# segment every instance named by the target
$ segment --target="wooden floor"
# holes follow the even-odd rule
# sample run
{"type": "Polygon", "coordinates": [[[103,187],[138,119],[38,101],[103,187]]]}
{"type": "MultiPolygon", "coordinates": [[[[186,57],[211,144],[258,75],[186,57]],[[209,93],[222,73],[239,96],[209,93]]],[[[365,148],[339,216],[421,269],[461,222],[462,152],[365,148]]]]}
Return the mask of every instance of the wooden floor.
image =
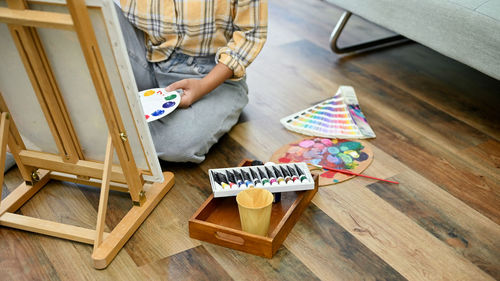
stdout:
{"type": "MultiPolygon", "coordinates": [[[[311,280],[315,279],[330,280],[500,280],[500,82],[416,43],[345,57],[333,54],[328,48],[328,36],[342,11],[319,0],[269,0],[269,40],[262,53],[249,70],[250,103],[245,109],[239,124],[214,147],[201,165],[164,163],[164,169],[175,172],[176,184],[106,270],[94,270],[91,261],[91,246],[0,227],[0,280],[231,280],[311,280]],[[331,97],[339,85],[353,85],[362,108],[377,135],[371,142],[375,157],[366,174],[400,181],[399,185],[386,184],[360,177],[334,186],[321,188],[274,258],[266,259],[189,239],[187,223],[189,218],[210,194],[207,169],[237,165],[242,158],[268,159],[277,148],[302,136],[284,130],[278,119],[331,97]]],[[[21,209],[21,213],[85,227],[95,226],[99,192],[93,188],[58,182],[50,184],[21,209]]],[[[346,43],[372,38],[387,33],[355,17],[342,37],[346,43]]],[[[125,195],[112,193],[106,224],[112,228],[131,206],[125,195]]],[[[4,196],[22,180],[14,168],[5,176],[4,196]]]]}

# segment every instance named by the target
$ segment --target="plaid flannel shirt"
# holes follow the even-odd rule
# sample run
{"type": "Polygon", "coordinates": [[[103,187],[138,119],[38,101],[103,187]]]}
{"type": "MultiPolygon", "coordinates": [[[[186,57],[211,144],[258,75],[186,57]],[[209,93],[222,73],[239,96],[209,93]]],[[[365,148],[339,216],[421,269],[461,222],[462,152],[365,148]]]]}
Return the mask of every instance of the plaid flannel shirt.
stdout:
{"type": "Polygon", "coordinates": [[[131,23],[146,34],[147,59],[152,62],[159,62],[167,59],[175,50],[190,56],[204,56],[216,54],[216,61],[228,66],[234,73],[234,78],[240,78],[244,76],[246,67],[254,60],[264,45],[267,35],[267,0],[120,0],[122,11],[131,23]]]}

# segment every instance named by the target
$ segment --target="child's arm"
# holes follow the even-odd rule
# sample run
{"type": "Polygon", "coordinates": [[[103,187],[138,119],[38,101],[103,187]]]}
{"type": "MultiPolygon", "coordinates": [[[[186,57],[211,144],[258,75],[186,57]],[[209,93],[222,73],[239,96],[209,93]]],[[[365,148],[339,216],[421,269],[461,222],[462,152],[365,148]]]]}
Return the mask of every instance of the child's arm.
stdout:
{"type": "Polygon", "coordinates": [[[185,79],[174,83],[170,85],[165,89],[168,91],[173,91],[177,89],[183,89],[184,93],[182,96],[179,106],[181,108],[186,108],[198,100],[206,94],[210,92],[216,88],[226,80],[233,76],[233,71],[228,67],[222,63],[218,63],[203,79],[185,79]]]}
{"type": "Polygon", "coordinates": [[[219,63],[223,63],[233,71],[233,79],[239,79],[245,76],[246,69],[254,60],[262,49],[267,38],[268,11],[267,4],[267,0],[236,0],[233,20],[234,31],[230,40],[227,45],[221,48],[217,51],[216,58],[219,63]]]}

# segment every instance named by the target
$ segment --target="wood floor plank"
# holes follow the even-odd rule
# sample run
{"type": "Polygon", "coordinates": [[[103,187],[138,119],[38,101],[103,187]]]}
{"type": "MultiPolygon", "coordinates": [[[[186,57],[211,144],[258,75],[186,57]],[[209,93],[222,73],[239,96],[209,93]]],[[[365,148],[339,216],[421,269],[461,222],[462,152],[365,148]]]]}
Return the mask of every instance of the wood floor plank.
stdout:
{"type": "Polygon", "coordinates": [[[96,221],[96,213],[90,203],[86,200],[81,191],[73,183],[53,181],[48,184],[44,187],[31,199],[21,208],[22,214],[35,217],[54,221],[56,222],[69,224],[86,228],[91,228],[95,229],[96,221]],[[89,210],[89,211],[81,213],[75,210],[89,210]]]}
{"type": "Polygon", "coordinates": [[[299,135],[291,134],[287,131],[277,122],[268,122],[258,120],[260,121],[252,121],[239,124],[235,127],[233,129],[229,134],[232,138],[253,153],[257,159],[261,159],[261,161],[268,161],[271,155],[283,145],[294,141],[300,138],[299,135]],[[253,137],[250,140],[248,137],[249,135],[253,137]]]}
{"type": "MultiPolygon", "coordinates": [[[[204,162],[199,165],[202,170],[207,173],[203,184],[207,187],[209,186],[208,169],[224,167],[234,167],[238,165],[243,159],[259,159],[259,157],[251,153],[239,143],[232,138],[228,135],[224,135],[208,154],[204,162]]],[[[211,194],[212,190],[208,189],[207,197],[211,194]]]]}
{"type": "Polygon", "coordinates": [[[348,185],[340,186],[336,188],[329,188],[320,189],[319,195],[312,201],[342,226],[406,278],[410,280],[453,280],[457,279],[470,280],[493,280],[492,278],[423,229],[363,186],[348,185]]]}
{"type": "Polygon", "coordinates": [[[0,228],[0,250],[2,258],[0,258],[0,275],[2,280],[61,280],[56,270],[38,243],[33,243],[35,234],[3,228],[0,228]]]}
{"type": "Polygon", "coordinates": [[[373,183],[367,186],[373,192],[425,229],[435,237],[447,244],[462,256],[496,279],[500,279],[500,226],[488,219],[459,200],[442,190],[412,171],[407,171],[396,176],[395,180],[400,181],[399,185],[386,184],[382,182],[373,183]]]}
{"type": "Polygon", "coordinates": [[[214,245],[203,243],[208,252],[216,259],[234,280],[319,280],[315,274],[308,268],[293,254],[284,246],[280,248],[272,259],[264,258],[214,245]]]}
{"type": "MultiPolygon", "coordinates": [[[[42,246],[37,241],[39,235],[27,232],[1,227],[0,230],[0,276],[6,280],[61,280],[56,268],[52,264],[50,260],[47,256],[42,246]]],[[[2,199],[6,197],[12,190],[22,183],[22,177],[17,167],[9,170],[5,175],[2,187],[2,199]]]]}
{"type": "Polygon", "coordinates": [[[203,246],[199,246],[162,259],[155,262],[142,266],[141,269],[150,280],[233,280],[224,269],[207,251],[203,246]]]}
{"type": "Polygon", "coordinates": [[[469,158],[473,158],[478,163],[480,163],[488,169],[492,170],[492,172],[497,171],[497,173],[500,168],[500,141],[494,140],[488,140],[484,142],[473,147],[468,148],[461,153],[467,154],[469,158]]]}
{"type": "Polygon", "coordinates": [[[317,276],[322,280],[406,280],[403,276],[360,242],[352,235],[334,221],[315,205],[311,205],[304,213],[301,218],[283,244],[294,254],[317,276]]]}
{"type": "Polygon", "coordinates": [[[383,79],[439,109],[493,137],[500,141],[500,124],[495,121],[500,119],[500,114],[495,105],[500,103],[500,98],[498,94],[500,87],[500,81],[482,74],[451,59],[444,56],[438,56],[430,49],[422,47],[416,48],[406,46],[399,48],[395,48],[383,56],[372,56],[366,55],[353,57],[349,62],[357,65],[378,77],[383,79]],[[409,47],[414,52],[414,56],[407,56],[409,47]],[[413,69],[420,69],[416,74],[413,69]],[[401,71],[393,71],[397,68],[401,71]],[[465,76],[469,79],[461,79],[465,76]]]}

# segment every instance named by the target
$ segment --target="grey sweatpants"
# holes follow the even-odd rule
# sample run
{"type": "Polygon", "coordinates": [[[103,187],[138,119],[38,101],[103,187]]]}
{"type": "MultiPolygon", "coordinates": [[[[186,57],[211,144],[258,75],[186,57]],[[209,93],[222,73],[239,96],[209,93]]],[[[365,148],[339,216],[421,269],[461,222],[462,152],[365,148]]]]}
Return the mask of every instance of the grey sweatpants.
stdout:
{"type": "MultiPolygon", "coordinates": [[[[205,159],[205,155],[213,144],[235,125],[243,108],[248,102],[248,90],[246,82],[243,80],[233,81],[228,80],[187,109],[177,109],[172,113],[158,120],[150,122],[149,126],[158,157],[163,160],[177,162],[191,162],[200,163],[205,159]]],[[[146,60],[146,51],[143,32],[135,28],[125,17],[118,6],[116,6],[118,16],[135,78],[139,91],[151,88],[165,87],[176,81],[189,78],[201,79],[212,70],[216,63],[214,56],[198,57],[193,57],[176,52],[167,60],[159,63],[151,63],[146,60]]]]}

